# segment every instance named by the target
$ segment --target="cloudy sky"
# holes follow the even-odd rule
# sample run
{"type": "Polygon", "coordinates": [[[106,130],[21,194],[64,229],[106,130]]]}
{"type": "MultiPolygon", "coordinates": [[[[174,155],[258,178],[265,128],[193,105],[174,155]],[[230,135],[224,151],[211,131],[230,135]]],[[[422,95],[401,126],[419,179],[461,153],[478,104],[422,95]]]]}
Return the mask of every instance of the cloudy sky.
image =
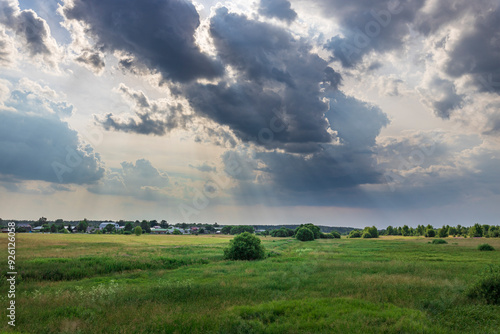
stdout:
{"type": "Polygon", "coordinates": [[[146,219],[227,224],[298,224],[306,222],[341,226],[443,224],[499,224],[500,193],[500,5],[497,0],[270,0],[217,2],[212,0],[185,1],[179,0],[0,0],[0,218],[30,219],[146,219]]]}

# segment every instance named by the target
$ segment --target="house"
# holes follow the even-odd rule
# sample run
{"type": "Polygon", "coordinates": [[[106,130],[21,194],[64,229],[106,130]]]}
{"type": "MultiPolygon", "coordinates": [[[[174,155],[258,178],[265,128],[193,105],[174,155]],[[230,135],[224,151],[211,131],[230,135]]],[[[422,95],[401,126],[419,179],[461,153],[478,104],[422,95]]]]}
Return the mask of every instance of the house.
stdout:
{"type": "Polygon", "coordinates": [[[190,230],[191,233],[198,233],[199,232],[199,228],[197,227],[191,227],[190,230]]]}
{"type": "Polygon", "coordinates": [[[115,222],[104,222],[99,225],[99,229],[102,230],[106,228],[108,224],[109,225],[113,225],[117,230],[119,228],[119,224],[115,222]]]}
{"type": "Polygon", "coordinates": [[[92,226],[88,226],[86,230],[86,233],[93,233],[96,229],[96,228],[92,226]]]}
{"type": "Polygon", "coordinates": [[[32,232],[41,232],[41,231],[43,228],[43,226],[38,226],[33,228],[32,227],[32,232]]]}
{"type": "Polygon", "coordinates": [[[20,223],[16,225],[16,229],[24,229],[25,232],[31,232],[32,230],[32,228],[30,224],[24,223],[20,223]]]}

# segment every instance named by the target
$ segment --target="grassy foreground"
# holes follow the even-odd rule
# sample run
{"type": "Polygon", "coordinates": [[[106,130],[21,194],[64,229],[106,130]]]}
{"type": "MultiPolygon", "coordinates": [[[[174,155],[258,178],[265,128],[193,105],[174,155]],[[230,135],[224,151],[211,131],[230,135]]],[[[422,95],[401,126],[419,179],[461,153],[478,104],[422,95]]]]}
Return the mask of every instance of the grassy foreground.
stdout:
{"type": "MultiPolygon", "coordinates": [[[[14,330],[7,324],[6,310],[7,302],[6,263],[2,273],[0,304],[3,310],[0,331],[22,333],[420,333],[500,333],[500,307],[468,299],[463,293],[488,265],[500,265],[500,239],[461,239],[447,238],[448,244],[429,244],[429,239],[388,237],[377,239],[322,239],[310,242],[300,242],[293,239],[261,238],[271,256],[258,262],[224,261],[222,250],[232,237],[224,236],[106,235],[18,234],[16,238],[18,282],[16,297],[16,326],[14,330]],[[475,247],[486,241],[497,250],[492,252],[480,252],[475,247]]],[[[7,258],[7,235],[0,235],[1,248],[7,258]]]]}

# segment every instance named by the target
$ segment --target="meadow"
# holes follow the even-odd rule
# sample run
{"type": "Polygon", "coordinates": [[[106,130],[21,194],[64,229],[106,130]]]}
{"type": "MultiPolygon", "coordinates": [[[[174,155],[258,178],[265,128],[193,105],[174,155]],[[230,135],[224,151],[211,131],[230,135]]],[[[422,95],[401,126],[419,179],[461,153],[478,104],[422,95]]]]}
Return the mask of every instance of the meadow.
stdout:
{"type": "MultiPolygon", "coordinates": [[[[320,239],[309,242],[301,242],[291,238],[261,238],[268,254],[266,259],[257,262],[223,260],[223,251],[233,236],[205,235],[196,236],[154,235],[17,234],[16,239],[16,263],[18,274],[16,301],[16,328],[8,327],[6,317],[7,298],[6,267],[3,271],[1,303],[3,311],[0,331],[7,333],[500,333],[500,306],[468,298],[464,292],[491,266],[500,266],[500,239],[445,238],[448,244],[432,244],[429,239],[421,237],[382,237],[378,239],[320,239]],[[496,248],[494,252],[479,252],[476,246],[486,242],[496,248]]],[[[1,248],[7,257],[7,235],[0,235],[1,248]]]]}

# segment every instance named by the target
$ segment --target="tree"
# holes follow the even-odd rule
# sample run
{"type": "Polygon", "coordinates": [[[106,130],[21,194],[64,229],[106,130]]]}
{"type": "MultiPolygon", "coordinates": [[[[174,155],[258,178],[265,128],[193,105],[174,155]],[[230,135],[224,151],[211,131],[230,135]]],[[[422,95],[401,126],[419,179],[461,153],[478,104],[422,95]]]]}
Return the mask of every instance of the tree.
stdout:
{"type": "Polygon", "coordinates": [[[379,234],[377,228],[374,226],[370,227],[365,228],[365,231],[369,233],[372,239],[373,238],[378,238],[379,236],[379,234]]]}
{"type": "Polygon", "coordinates": [[[104,229],[105,232],[110,233],[115,232],[116,228],[115,230],[115,225],[113,224],[107,224],[105,228],[104,229]]]}
{"type": "Polygon", "coordinates": [[[393,227],[392,226],[388,226],[386,230],[386,233],[384,234],[389,235],[395,235],[395,232],[393,227]]]}
{"type": "Polygon", "coordinates": [[[224,234],[228,234],[230,233],[232,228],[234,227],[232,226],[224,226],[223,228],[222,226],[221,233],[224,234]]]}
{"type": "Polygon", "coordinates": [[[173,234],[176,235],[182,235],[182,232],[178,229],[174,229],[173,234]]]}
{"type": "Polygon", "coordinates": [[[438,229],[438,233],[437,233],[439,238],[444,238],[449,236],[448,232],[448,228],[445,226],[441,227],[443,228],[438,229]]]}
{"type": "Polygon", "coordinates": [[[425,233],[425,237],[429,237],[430,238],[435,237],[436,234],[434,229],[432,228],[427,228],[425,233]]]}
{"type": "Polygon", "coordinates": [[[166,220],[162,220],[160,223],[160,227],[164,229],[168,228],[168,224],[166,220]]]}
{"type": "Polygon", "coordinates": [[[372,238],[372,236],[368,231],[364,231],[362,235],[362,238],[372,238]]]}
{"type": "Polygon", "coordinates": [[[404,225],[402,228],[402,235],[405,236],[409,236],[411,235],[410,230],[408,226],[409,225],[404,225]]]}
{"type": "Polygon", "coordinates": [[[37,223],[37,226],[42,226],[47,223],[47,218],[43,217],[40,217],[37,223]]]}
{"type": "Polygon", "coordinates": [[[143,220],[141,223],[141,228],[144,234],[145,233],[151,233],[151,229],[150,222],[146,221],[148,220],[143,220]]]}
{"type": "Polygon", "coordinates": [[[71,225],[71,224],[68,223],[68,225],[67,229],[69,233],[73,233],[73,229],[71,225]]]}
{"type": "Polygon", "coordinates": [[[134,230],[134,232],[136,236],[140,236],[142,233],[142,228],[140,226],[136,226],[134,230]]]}
{"type": "Polygon", "coordinates": [[[133,223],[129,221],[125,223],[124,231],[127,231],[132,232],[134,228],[133,223]]]}
{"type": "Polygon", "coordinates": [[[50,231],[51,233],[55,233],[57,232],[57,228],[55,224],[51,224],[50,227],[50,231]]]}
{"type": "Polygon", "coordinates": [[[255,230],[253,226],[243,225],[239,225],[237,226],[233,226],[230,231],[230,234],[234,235],[239,234],[246,232],[253,233],[255,232],[255,230]]]}
{"type": "Polygon", "coordinates": [[[306,223],[308,224],[302,224],[298,227],[295,230],[295,235],[299,229],[303,227],[305,227],[312,231],[314,236],[314,239],[319,239],[321,235],[321,229],[317,226],[311,223],[306,223]]]}
{"type": "Polygon", "coordinates": [[[295,231],[291,229],[283,227],[280,227],[282,228],[272,230],[269,234],[273,237],[292,237],[295,233],[295,231]]]}
{"type": "Polygon", "coordinates": [[[256,236],[248,232],[244,232],[234,237],[231,241],[229,245],[224,251],[224,258],[230,260],[256,260],[264,258],[265,254],[265,249],[261,244],[261,240],[256,236]]]}
{"type": "Polygon", "coordinates": [[[314,233],[307,227],[302,227],[298,229],[295,234],[296,238],[301,241],[310,241],[315,239],[314,233]]]}
{"type": "Polygon", "coordinates": [[[477,223],[469,229],[469,233],[470,237],[482,237],[483,235],[483,227],[479,224],[477,223]]]}
{"type": "Polygon", "coordinates": [[[79,232],[86,232],[86,231],[88,227],[88,223],[86,219],[82,220],[84,221],[80,221],[76,228],[77,228],[78,233],[79,232]]]}

